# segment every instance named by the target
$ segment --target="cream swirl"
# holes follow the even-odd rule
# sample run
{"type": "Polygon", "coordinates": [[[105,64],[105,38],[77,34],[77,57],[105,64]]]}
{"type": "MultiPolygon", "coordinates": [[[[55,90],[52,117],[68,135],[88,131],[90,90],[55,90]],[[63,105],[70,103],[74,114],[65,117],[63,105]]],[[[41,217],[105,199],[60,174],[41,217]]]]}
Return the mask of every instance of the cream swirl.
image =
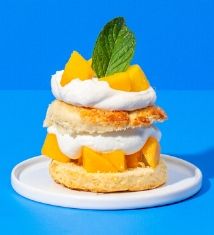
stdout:
{"type": "Polygon", "coordinates": [[[153,126],[145,128],[129,129],[122,131],[107,133],[101,135],[97,134],[85,134],[77,135],[61,134],[56,127],[52,126],[48,128],[48,133],[52,133],[56,135],[58,144],[61,151],[67,156],[72,159],[78,159],[81,155],[81,150],[82,146],[86,146],[90,147],[95,150],[101,152],[107,152],[116,150],[121,149],[126,155],[134,153],[138,151],[142,148],[149,137],[152,136],[156,138],[159,141],[161,137],[161,134],[159,130],[153,126]]]}
{"type": "Polygon", "coordinates": [[[129,92],[118,90],[112,89],[107,82],[101,81],[97,78],[88,79],[83,81],[77,78],[73,80],[64,86],[62,87],[60,83],[63,71],[58,71],[52,76],[51,83],[52,92],[56,99],[66,102],[66,103],[78,106],[91,107],[107,110],[125,110],[129,111],[138,109],[146,107],[155,103],[156,98],[156,94],[153,88],[151,87],[144,91],[136,92],[129,92]]]}

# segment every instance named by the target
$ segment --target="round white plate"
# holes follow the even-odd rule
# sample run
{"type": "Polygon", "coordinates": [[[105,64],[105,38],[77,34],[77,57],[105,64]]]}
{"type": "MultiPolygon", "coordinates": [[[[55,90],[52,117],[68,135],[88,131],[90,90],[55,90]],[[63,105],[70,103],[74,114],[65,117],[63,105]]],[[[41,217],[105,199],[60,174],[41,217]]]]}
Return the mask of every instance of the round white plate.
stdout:
{"type": "Polygon", "coordinates": [[[49,175],[48,168],[50,161],[48,158],[41,156],[34,157],[20,163],[13,168],[11,175],[11,182],[14,189],[17,193],[32,200],[48,204],[65,207],[85,209],[115,210],[118,209],[128,209],[152,207],[168,204],[180,201],[193,195],[199,191],[201,187],[202,177],[201,171],[194,165],[178,158],[165,155],[162,156],[166,163],[168,168],[168,180],[166,184],[156,189],[144,191],[134,192],[102,193],[96,193],[73,190],[68,189],[54,182],[49,175]]]}

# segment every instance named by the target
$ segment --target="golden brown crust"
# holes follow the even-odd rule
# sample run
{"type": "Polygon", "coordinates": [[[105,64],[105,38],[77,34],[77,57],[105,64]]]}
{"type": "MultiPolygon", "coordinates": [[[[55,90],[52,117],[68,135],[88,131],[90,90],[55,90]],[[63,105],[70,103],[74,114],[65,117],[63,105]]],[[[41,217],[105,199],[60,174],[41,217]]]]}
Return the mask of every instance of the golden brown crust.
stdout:
{"type": "Polygon", "coordinates": [[[124,130],[128,128],[142,127],[146,127],[150,126],[154,122],[160,122],[164,121],[167,117],[165,113],[161,108],[154,106],[147,107],[142,109],[131,111],[109,111],[92,108],[81,107],[75,106],[65,103],[61,101],[55,100],[49,106],[44,124],[45,127],[56,125],[59,129],[64,130],[68,133],[79,133],[83,132],[94,133],[102,133],[121,130],[124,130]]]}
{"type": "Polygon", "coordinates": [[[52,177],[56,182],[61,184],[68,188],[73,189],[96,192],[108,192],[131,191],[139,191],[151,189],[158,187],[166,182],[167,178],[167,169],[165,163],[161,158],[159,165],[155,169],[148,167],[144,168],[140,167],[129,169],[123,172],[113,173],[88,173],[83,167],[71,162],[72,163],[63,163],[55,161],[55,160],[50,163],[49,170],[52,177]]]}

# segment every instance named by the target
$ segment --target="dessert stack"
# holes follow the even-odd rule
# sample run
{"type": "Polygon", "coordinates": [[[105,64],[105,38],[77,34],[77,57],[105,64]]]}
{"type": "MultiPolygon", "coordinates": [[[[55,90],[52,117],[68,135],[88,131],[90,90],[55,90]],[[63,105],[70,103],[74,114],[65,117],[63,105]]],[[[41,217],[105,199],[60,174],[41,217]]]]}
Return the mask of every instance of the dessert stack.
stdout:
{"type": "Polygon", "coordinates": [[[44,124],[47,129],[47,135],[42,148],[42,154],[52,159],[49,168],[50,174],[55,181],[71,189],[98,192],[137,191],[151,189],[159,186],[165,183],[167,179],[167,168],[160,154],[160,143],[161,133],[152,123],[166,120],[166,114],[160,107],[155,106],[156,94],[141,68],[138,64],[131,65],[131,61],[134,54],[136,44],[134,34],[130,31],[122,17],[118,17],[106,24],[98,36],[91,59],[87,60],[80,55],[77,51],[73,51],[70,58],[65,66],[64,70],[56,72],[52,77],[51,82],[52,93],[56,99],[49,105],[44,124]]]}

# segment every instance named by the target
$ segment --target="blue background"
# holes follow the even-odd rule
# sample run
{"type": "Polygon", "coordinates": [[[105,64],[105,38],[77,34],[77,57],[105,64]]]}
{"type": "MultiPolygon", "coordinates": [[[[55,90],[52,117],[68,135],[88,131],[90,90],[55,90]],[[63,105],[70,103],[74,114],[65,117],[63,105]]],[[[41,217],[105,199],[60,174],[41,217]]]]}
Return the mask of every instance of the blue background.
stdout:
{"type": "Polygon", "coordinates": [[[50,89],[50,75],[63,68],[72,50],[78,50],[88,59],[91,55],[94,43],[99,32],[105,23],[116,16],[124,16],[129,27],[135,32],[137,40],[136,54],[133,62],[139,63],[144,69],[153,86],[159,89],[214,89],[214,0],[173,0],[153,1],[131,0],[104,0],[100,1],[96,0],[85,1],[76,0],[70,1],[64,0],[16,0],[2,0],[0,4],[0,64],[1,78],[0,89],[50,89]]]}

